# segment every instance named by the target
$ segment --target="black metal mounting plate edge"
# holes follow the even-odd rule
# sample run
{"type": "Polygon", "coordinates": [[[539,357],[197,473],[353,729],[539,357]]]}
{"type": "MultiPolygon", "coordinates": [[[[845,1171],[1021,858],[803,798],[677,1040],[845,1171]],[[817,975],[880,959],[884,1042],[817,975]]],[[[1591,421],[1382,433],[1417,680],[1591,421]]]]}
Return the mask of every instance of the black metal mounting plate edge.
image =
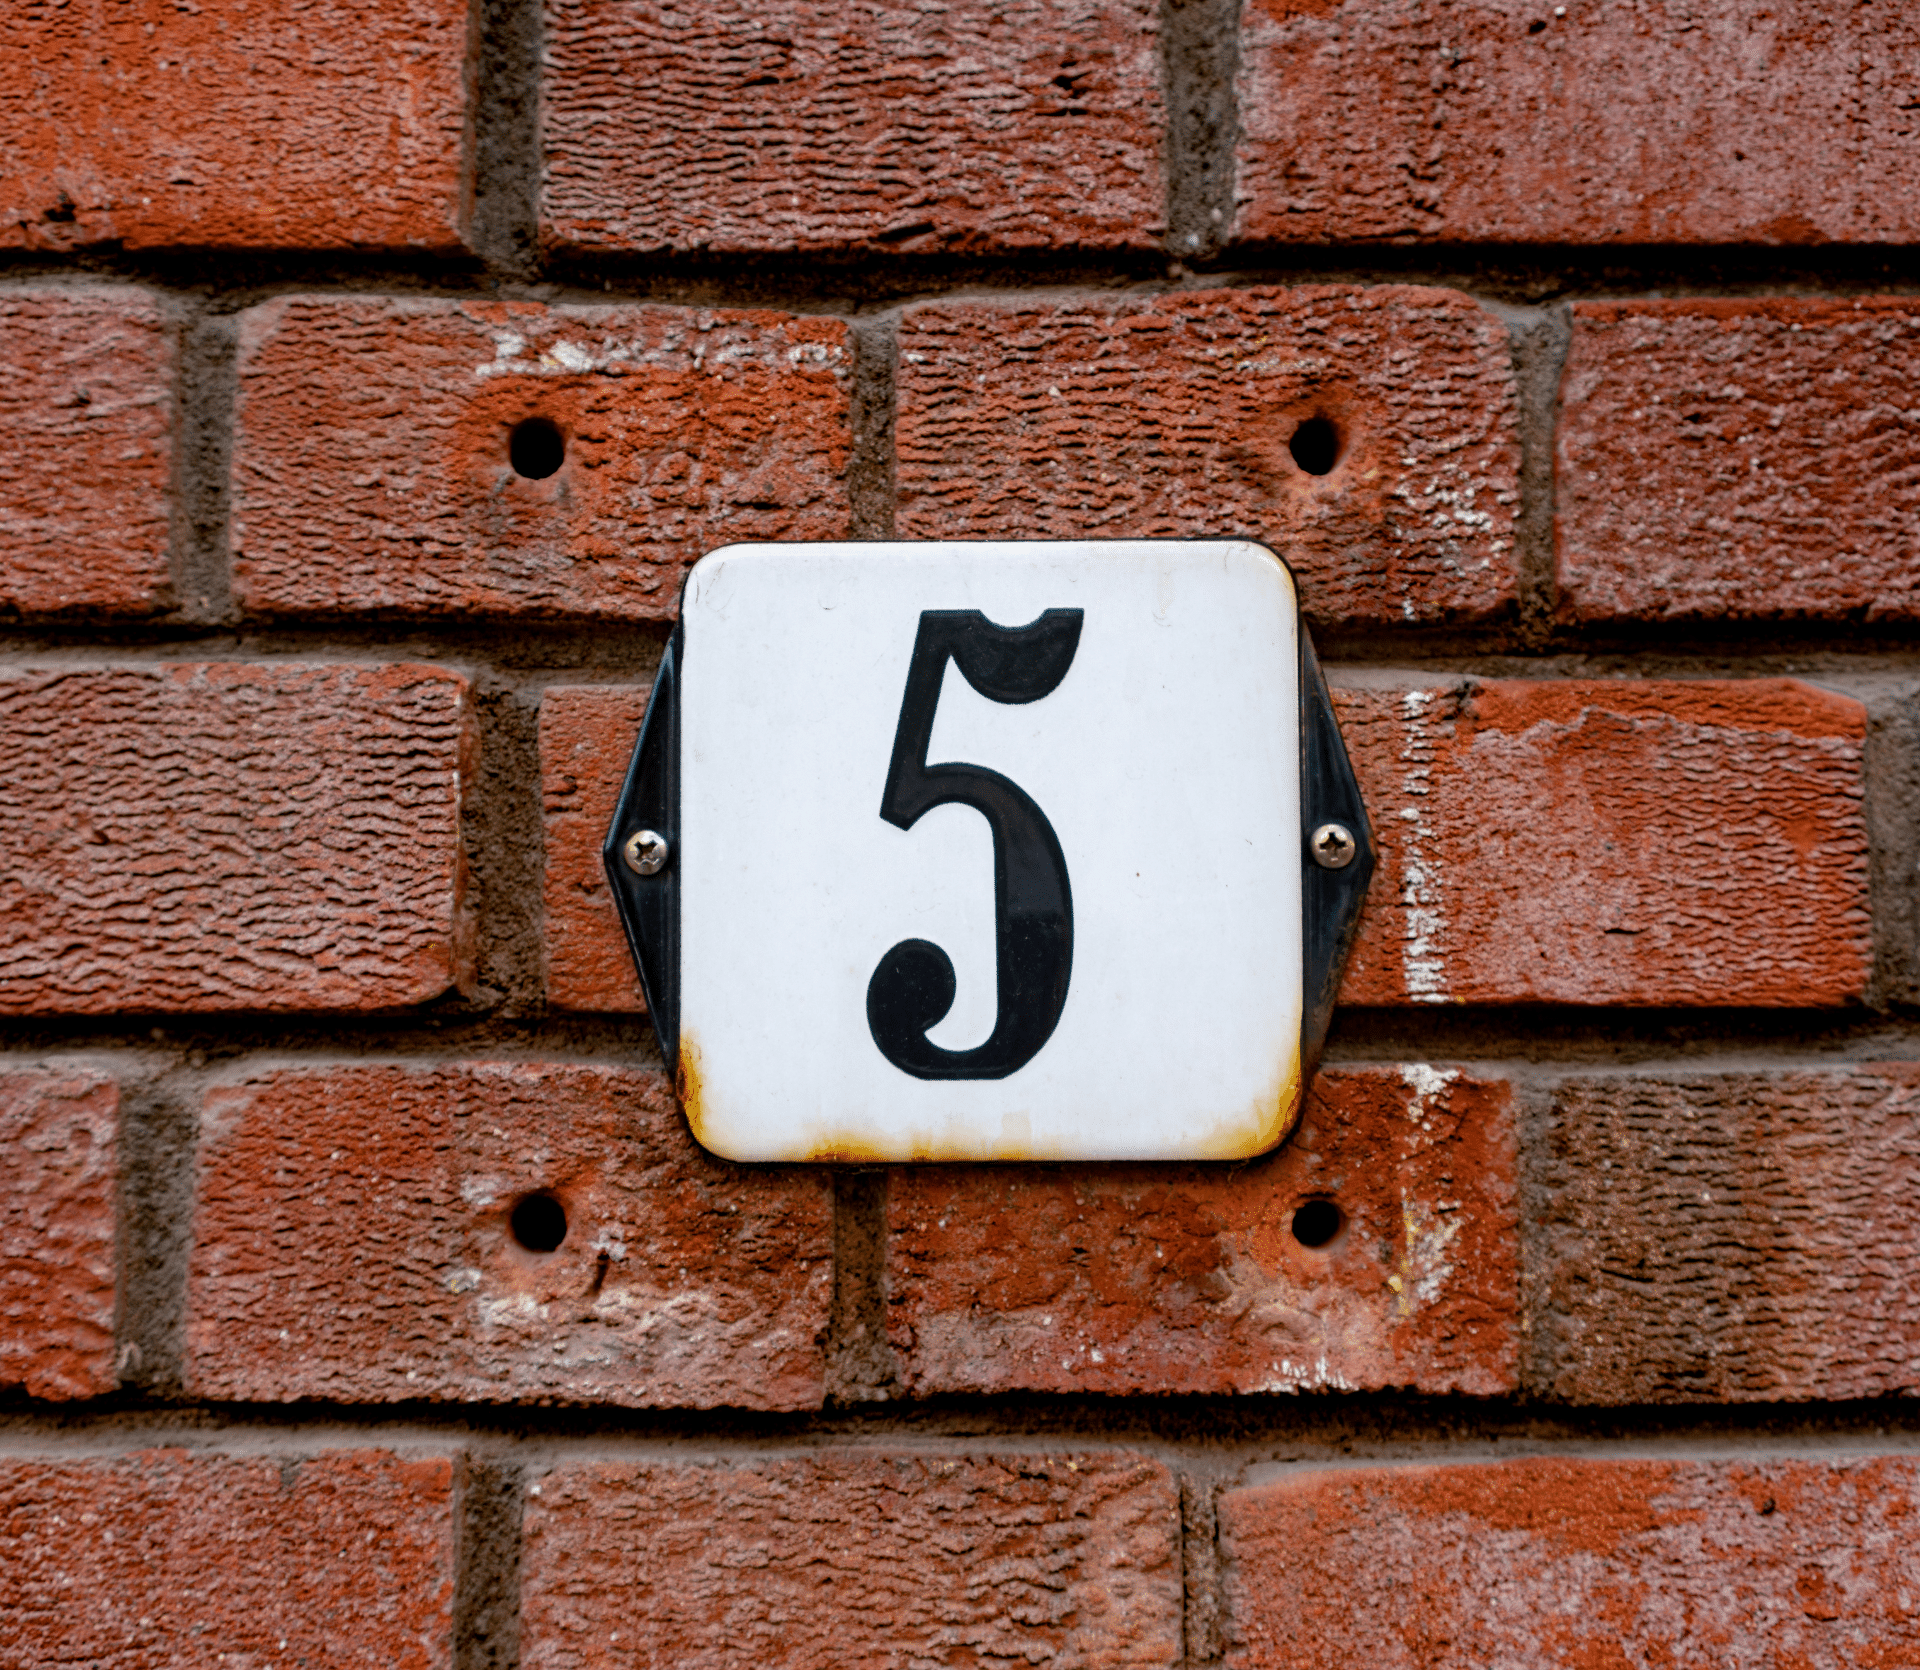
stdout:
{"type": "Polygon", "coordinates": [[[1300,1055],[1303,1083],[1311,1077],[1324,1044],[1342,977],[1376,863],[1371,827],[1316,654],[1303,623],[1300,634],[1301,802],[1303,941],[1303,1000],[1300,1055]],[[1327,823],[1343,825],[1355,838],[1356,853],[1344,868],[1326,869],[1314,857],[1310,844],[1313,833],[1327,823]]]}
{"type": "MultiPolygon", "coordinates": [[[[659,1047],[670,1070],[678,1066],[680,893],[678,889],[680,717],[676,686],[685,643],[677,626],[662,661],[601,856],[640,977],[659,1047]],[[668,841],[669,861],[659,875],[644,877],[627,867],[622,850],[630,834],[652,828],[668,841]]],[[[1376,861],[1368,817],[1312,643],[1303,628],[1300,655],[1303,954],[1302,1071],[1309,1078],[1319,1058],[1376,861]],[[1326,869],[1314,859],[1309,844],[1313,831],[1328,822],[1344,824],[1357,841],[1356,857],[1342,869],[1326,869]]]]}
{"type": "Polygon", "coordinates": [[[677,683],[684,652],[683,630],[676,624],[653,683],[639,735],[602,851],[604,866],[629,945],[638,969],[652,1025],[668,1072],[677,1072],[679,1031],[680,904],[678,883],[680,828],[680,718],[677,683]],[[651,829],[666,838],[668,855],[664,869],[652,876],[639,875],[625,863],[624,846],[633,833],[651,829]]]}

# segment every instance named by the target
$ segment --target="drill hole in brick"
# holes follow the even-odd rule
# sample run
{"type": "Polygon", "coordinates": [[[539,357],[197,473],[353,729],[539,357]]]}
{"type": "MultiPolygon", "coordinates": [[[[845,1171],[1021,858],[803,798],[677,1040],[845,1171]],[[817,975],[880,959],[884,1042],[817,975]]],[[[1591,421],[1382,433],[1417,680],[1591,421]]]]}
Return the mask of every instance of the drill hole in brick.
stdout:
{"type": "Polygon", "coordinates": [[[566,1237],[568,1226],[565,1210],[557,1199],[546,1193],[535,1193],[526,1196],[516,1203],[510,1215],[509,1226],[514,1241],[524,1250],[539,1254],[551,1253],[559,1247],[566,1237]]]}
{"type": "Polygon", "coordinates": [[[531,417],[520,422],[511,431],[509,445],[510,462],[515,472],[523,478],[537,480],[549,478],[559,470],[565,458],[565,439],[557,425],[544,417],[531,417]]]}
{"type": "Polygon", "coordinates": [[[1289,442],[1289,450],[1295,462],[1306,474],[1324,477],[1334,469],[1341,453],[1341,435],[1331,420],[1318,416],[1305,419],[1296,428],[1289,442]]]}
{"type": "Polygon", "coordinates": [[[1292,1234],[1299,1244],[1311,1250],[1322,1250],[1333,1242],[1344,1226],[1344,1214],[1332,1200],[1312,1199],[1301,1204],[1294,1213],[1291,1225],[1292,1234]]]}

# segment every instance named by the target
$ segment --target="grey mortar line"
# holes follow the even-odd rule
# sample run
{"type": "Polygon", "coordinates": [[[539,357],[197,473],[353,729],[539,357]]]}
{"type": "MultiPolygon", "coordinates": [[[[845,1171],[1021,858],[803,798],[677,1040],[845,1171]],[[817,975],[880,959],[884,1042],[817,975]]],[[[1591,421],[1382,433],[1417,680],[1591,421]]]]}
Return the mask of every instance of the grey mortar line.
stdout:
{"type": "Polygon", "coordinates": [[[496,282],[532,279],[539,268],[540,104],[544,29],[541,0],[470,0],[468,59],[469,107],[466,141],[468,174],[467,239],[496,282]]]}
{"type": "Polygon", "coordinates": [[[857,1425],[754,1431],[726,1423],[726,1411],[614,1410],[650,1418],[644,1429],[569,1431],[548,1405],[443,1405],[431,1410],[304,1407],[284,1420],[250,1406],[157,1404],[90,1415],[61,1404],[0,1412],[0,1459],[108,1459],[160,1447],[219,1457],[307,1457],[371,1447],[420,1456],[473,1457],[531,1484],[555,1468],[587,1464],[733,1465],[855,1452],[934,1457],[1125,1453],[1146,1456],[1199,1483],[1237,1484],[1246,1469],[1417,1465],[1541,1456],[1749,1458],[1800,1455],[1920,1455],[1920,1410],[1879,1400],[1839,1405],[1695,1404],[1575,1405],[1509,1396],[1436,1401],[1442,1408],[1384,1392],[1202,1399],[1116,1398],[1075,1408],[1072,1424],[938,1422],[925,1411],[866,1412],[857,1425]]]}
{"type": "Polygon", "coordinates": [[[1236,155],[1239,133],[1237,78],[1240,65],[1240,0],[1161,0],[1158,17],[1165,118],[1163,130],[1167,250],[1176,262],[1203,261],[1216,257],[1231,233],[1235,207],[1236,155]]]}
{"type": "Polygon", "coordinates": [[[1514,626],[1522,642],[1538,646],[1550,640],[1557,611],[1557,581],[1554,542],[1554,451],[1561,379],[1571,339],[1571,314],[1564,304],[1530,308],[1482,302],[1508,328],[1517,396],[1520,457],[1519,498],[1513,531],[1518,577],[1518,618],[1514,626]]]}
{"type": "Polygon", "coordinates": [[[518,1670],[521,1635],[521,1571],[526,1493],[525,1465],[516,1457],[502,1453],[496,1445],[477,1443],[463,1454],[456,1469],[455,1552],[452,1670],[518,1670]]]}
{"type": "Polygon", "coordinates": [[[234,619],[228,512],[236,394],[237,321],[196,306],[182,323],[175,369],[171,513],[171,569],[179,622],[188,628],[214,627],[234,619]]]}

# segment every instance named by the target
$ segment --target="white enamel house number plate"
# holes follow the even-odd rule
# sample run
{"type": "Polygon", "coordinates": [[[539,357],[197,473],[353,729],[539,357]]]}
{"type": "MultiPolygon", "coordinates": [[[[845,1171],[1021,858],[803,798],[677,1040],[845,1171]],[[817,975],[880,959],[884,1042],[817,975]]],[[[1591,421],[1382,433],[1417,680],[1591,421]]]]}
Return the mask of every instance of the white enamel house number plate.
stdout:
{"type": "Polygon", "coordinates": [[[1367,821],[1283,561],[1247,541],[740,545],[712,552],[692,570],[605,848],[608,873],[694,1136],[714,1154],[741,1161],[1233,1160],[1274,1148],[1294,1126],[1374,860],[1367,821]]]}

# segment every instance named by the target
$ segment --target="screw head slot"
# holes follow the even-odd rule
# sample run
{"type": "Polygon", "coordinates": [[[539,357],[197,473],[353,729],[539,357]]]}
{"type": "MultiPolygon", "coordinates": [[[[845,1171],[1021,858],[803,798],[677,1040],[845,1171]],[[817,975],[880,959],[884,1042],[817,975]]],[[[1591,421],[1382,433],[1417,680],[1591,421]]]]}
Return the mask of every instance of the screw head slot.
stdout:
{"type": "Polygon", "coordinates": [[[659,874],[666,866],[670,855],[669,844],[664,836],[650,829],[642,829],[631,834],[623,844],[622,852],[624,861],[629,869],[640,876],[649,877],[659,874]]]}
{"type": "Polygon", "coordinates": [[[1315,862],[1323,868],[1342,869],[1349,865],[1357,855],[1358,847],[1355,837],[1347,827],[1338,823],[1326,823],[1314,830],[1310,838],[1309,847],[1315,862]]]}

